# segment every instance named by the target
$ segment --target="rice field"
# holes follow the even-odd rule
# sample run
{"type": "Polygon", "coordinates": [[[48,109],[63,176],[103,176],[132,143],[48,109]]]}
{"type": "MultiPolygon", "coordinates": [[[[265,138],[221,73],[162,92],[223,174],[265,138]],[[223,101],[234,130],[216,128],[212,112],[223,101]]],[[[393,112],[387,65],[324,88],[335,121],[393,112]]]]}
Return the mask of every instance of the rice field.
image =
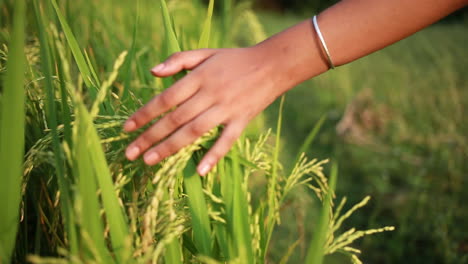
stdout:
{"type": "Polygon", "coordinates": [[[176,51],[208,47],[230,47],[253,44],[266,37],[263,28],[248,2],[235,3],[231,0],[202,2],[185,0],[124,2],[117,5],[112,1],[2,0],[0,4],[0,75],[2,80],[0,90],[0,172],[0,263],[286,263],[301,243],[308,246],[300,261],[306,263],[321,263],[326,255],[343,255],[348,262],[360,263],[361,251],[354,246],[354,241],[367,235],[394,230],[392,226],[360,230],[343,226],[353,213],[367,204],[369,196],[351,206],[335,189],[338,175],[338,164],[324,160],[309,158],[303,153],[312,143],[322,123],[320,121],[306,138],[292,166],[285,166],[280,157],[282,150],[283,107],[279,107],[276,121],[272,129],[264,128],[264,122],[260,117],[238,141],[235,146],[210,174],[202,178],[197,175],[195,166],[223,128],[218,127],[157,166],[147,167],[142,161],[130,162],[124,156],[125,147],[138,135],[122,133],[122,126],[127,117],[151,98],[182,78],[185,72],[172,78],[154,79],[148,71],[152,66],[176,51]],[[272,238],[281,223],[283,208],[297,190],[302,190],[318,209],[313,221],[303,223],[306,229],[313,232],[313,237],[300,236],[280,241],[289,245],[277,258],[276,243],[272,238]]]}
{"type": "MultiPolygon", "coordinates": [[[[358,243],[364,253],[361,258],[364,263],[468,263],[468,226],[466,222],[468,215],[466,184],[467,184],[468,130],[466,119],[468,115],[468,55],[468,21],[465,8],[465,16],[452,17],[434,25],[388,48],[311,80],[288,92],[282,116],[287,122],[282,134],[285,145],[283,159],[285,164],[291,164],[306,137],[319,119],[323,118],[324,122],[311,147],[305,152],[312,156],[322,158],[330,158],[340,163],[340,177],[337,192],[345,194],[352,203],[362,199],[362,194],[371,194],[372,201],[348,222],[348,226],[366,228],[384,225],[395,225],[396,231],[367,238],[358,243]]],[[[279,31],[305,18],[297,15],[261,13],[259,17],[268,35],[279,31]]],[[[304,210],[311,203],[299,193],[299,199],[289,205],[284,214],[291,221],[300,218],[310,222],[314,218],[304,210]]],[[[278,227],[277,237],[303,232],[298,223],[289,226],[283,225],[278,227]]],[[[275,124],[279,103],[266,110],[266,126],[275,124]]],[[[300,253],[291,258],[300,261],[300,253]]]]}

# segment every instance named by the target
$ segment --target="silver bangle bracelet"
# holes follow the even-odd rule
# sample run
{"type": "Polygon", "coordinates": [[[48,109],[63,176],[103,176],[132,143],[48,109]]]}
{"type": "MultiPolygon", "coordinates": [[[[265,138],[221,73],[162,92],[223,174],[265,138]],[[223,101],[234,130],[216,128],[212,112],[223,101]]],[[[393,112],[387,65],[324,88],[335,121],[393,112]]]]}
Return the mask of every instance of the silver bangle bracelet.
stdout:
{"type": "Polygon", "coordinates": [[[325,52],[331,69],[334,69],[335,67],[333,63],[327,46],[324,39],[317,22],[317,16],[314,16],[313,19],[313,24],[316,32],[319,38],[323,48],[325,52]]]}

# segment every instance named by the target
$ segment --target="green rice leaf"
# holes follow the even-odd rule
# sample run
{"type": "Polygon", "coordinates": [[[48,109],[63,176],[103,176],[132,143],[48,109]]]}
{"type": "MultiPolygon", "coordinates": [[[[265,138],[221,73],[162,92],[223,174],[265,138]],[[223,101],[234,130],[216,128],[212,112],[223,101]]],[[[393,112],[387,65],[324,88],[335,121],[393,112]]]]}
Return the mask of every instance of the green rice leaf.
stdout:
{"type": "Polygon", "coordinates": [[[85,50],[83,50],[83,54],[86,60],[86,62],[88,66],[91,73],[92,78],[93,76],[94,81],[98,87],[100,84],[99,79],[95,70],[93,66],[93,64],[89,56],[87,51],[85,50]]]}
{"type": "Polygon", "coordinates": [[[136,0],[136,12],[135,23],[133,29],[131,46],[123,68],[124,76],[124,87],[123,91],[121,95],[121,99],[124,104],[128,104],[132,105],[133,104],[132,100],[128,100],[130,94],[131,86],[131,81],[134,77],[131,73],[132,67],[132,63],[135,57],[136,51],[136,45],[137,35],[140,17],[140,0],[136,0]]]}
{"type": "Polygon", "coordinates": [[[203,29],[200,40],[199,41],[198,48],[209,48],[210,37],[211,33],[211,28],[212,20],[214,5],[214,0],[210,0],[208,8],[207,15],[205,20],[203,29]]]}
{"type": "MultiPolygon", "coordinates": [[[[163,20],[165,31],[165,42],[164,44],[166,48],[166,53],[162,59],[166,59],[170,55],[181,51],[181,49],[175,30],[174,26],[173,19],[169,11],[165,0],[161,0],[161,8],[163,20]]],[[[181,79],[186,73],[186,71],[182,71],[174,76],[175,80],[181,79]]],[[[167,78],[163,82],[167,88],[174,82],[167,78]]]]}
{"type": "Polygon", "coordinates": [[[195,244],[191,238],[186,232],[182,237],[183,237],[183,243],[184,249],[188,250],[192,255],[197,255],[199,254],[198,250],[195,245],[195,244]]]}
{"type": "Polygon", "coordinates": [[[91,109],[91,115],[93,119],[96,117],[99,112],[99,107],[105,100],[107,96],[109,89],[114,82],[117,78],[119,71],[120,67],[124,64],[125,60],[126,57],[128,53],[125,51],[121,53],[117,59],[114,64],[113,70],[110,75],[108,79],[104,82],[100,88],[96,98],[91,109]]]}
{"type": "Polygon", "coordinates": [[[90,151],[93,146],[89,137],[93,128],[87,120],[87,111],[84,105],[80,102],[76,102],[75,113],[77,117],[74,129],[74,151],[73,170],[77,184],[79,196],[79,205],[77,214],[81,220],[81,236],[89,238],[87,243],[82,246],[82,253],[88,252],[88,258],[92,257],[95,261],[103,263],[113,263],[113,261],[109,251],[108,251],[104,237],[104,230],[100,212],[101,210],[99,203],[98,190],[95,173],[90,155],[90,151]]]}
{"type": "Polygon", "coordinates": [[[300,148],[295,160],[295,165],[299,160],[300,156],[308,150],[310,146],[313,142],[316,136],[320,130],[323,124],[326,119],[326,115],[322,116],[308,135],[304,142],[300,148]]]}
{"type": "Polygon", "coordinates": [[[254,255],[252,247],[252,235],[250,229],[250,219],[248,207],[247,194],[242,184],[243,178],[242,170],[236,155],[233,156],[232,168],[233,186],[233,195],[232,214],[229,219],[232,221],[233,233],[236,247],[238,252],[238,256],[242,261],[242,263],[254,263],[254,255]]]}
{"type": "MultiPolygon", "coordinates": [[[[235,157],[240,164],[246,167],[248,167],[257,170],[261,170],[256,164],[246,159],[247,158],[240,156],[242,155],[238,155],[235,157]]],[[[230,160],[231,160],[234,158],[231,156],[235,154],[231,153],[225,157],[230,160]]]]}
{"type": "Polygon", "coordinates": [[[25,28],[25,0],[15,0],[14,5],[13,28],[12,35],[9,47],[10,49],[9,58],[7,64],[7,72],[4,82],[0,118],[0,125],[1,129],[0,136],[0,207],[0,263],[9,263],[16,241],[16,236],[18,228],[21,194],[21,183],[23,172],[24,135],[25,129],[25,97],[24,86],[25,56],[24,52],[25,28]]]}
{"type": "Polygon", "coordinates": [[[332,206],[332,201],[336,185],[338,170],[337,164],[333,163],[331,171],[330,182],[328,191],[323,202],[323,204],[313,239],[308,250],[306,259],[306,263],[311,264],[321,264],[323,260],[325,253],[325,244],[327,240],[327,236],[330,223],[330,217],[332,206]]]}
{"type": "Polygon", "coordinates": [[[192,229],[195,243],[196,243],[199,253],[205,256],[212,256],[211,245],[211,228],[208,213],[208,211],[204,195],[200,177],[196,171],[196,166],[193,160],[190,160],[184,172],[184,182],[185,192],[187,193],[189,202],[189,208],[191,213],[192,225],[192,229]]]}
{"type": "Polygon", "coordinates": [[[107,222],[109,226],[109,231],[111,239],[113,251],[116,255],[119,263],[124,263],[130,256],[130,247],[126,240],[129,238],[129,233],[125,215],[120,205],[106,160],[104,152],[100,143],[100,139],[95,128],[93,127],[92,117],[89,112],[85,109],[84,105],[80,102],[79,107],[79,116],[81,124],[84,128],[80,136],[80,145],[86,145],[87,156],[89,160],[92,170],[92,174],[97,178],[93,179],[89,179],[89,181],[96,181],[101,192],[101,197],[107,222]]]}
{"type": "Polygon", "coordinates": [[[223,28],[222,33],[223,35],[221,39],[225,40],[228,39],[229,32],[231,32],[233,7],[233,0],[223,0],[222,3],[223,7],[222,8],[222,22],[223,28]]]}
{"type": "Polygon", "coordinates": [[[229,260],[235,257],[237,254],[234,249],[233,228],[234,221],[233,216],[233,207],[232,202],[233,198],[232,181],[230,166],[231,160],[227,161],[227,158],[222,158],[217,166],[219,172],[220,182],[220,190],[223,201],[225,206],[226,216],[226,225],[219,225],[219,224],[215,226],[215,234],[219,245],[225,258],[229,260]]]}
{"type": "Polygon", "coordinates": [[[175,238],[167,247],[164,257],[165,263],[178,264],[182,264],[183,262],[181,251],[182,246],[177,238],[175,238]]]}
{"type": "Polygon", "coordinates": [[[163,22],[165,30],[165,36],[167,44],[168,44],[167,49],[168,54],[167,55],[182,51],[181,50],[172,22],[172,17],[170,14],[165,0],[161,0],[161,8],[163,20],[163,22]]]}
{"type": "Polygon", "coordinates": [[[59,79],[60,85],[60,96],[62,115],[61,115],[64,126],[64,137],[68,145],[72,148],[71,115],[71,111],[68,102],[69,97],[68,90],[66,86],[66,80],[67,82],[66,76],[64,71],[62,59],[56,46],[56,53],[58,57],[56,61],[57,69],[57,75],[59,79]]]}
{"type": "Polygon", "coordinates": [[[92,70],[90,69],[90,65],[88,65],[76,39],[73,34],[65,18],[61,12],[55,0],[50,0],[54,8],[63,30],[66,38],[68,42],[69,46],[74,57],[80,72],[83,76],[83,80],[88,89],[92,99],[95,99],[97,90],[97,83],[93,83],[92,70]]]}
{"type": "Polygon", "coordinates": [[[74,215],[71,197],[70,181],[67,179],[65,169],[63,157],[63,153],[57,129],[58,124],[57,119],[57,114],[55,102],[55,89],[52,78],[52,61],[51,50],[49,46],[46,30],[46,24],[43,19],[46,17],[41,14],[38,1],[34,1],[34,8],[36,21],[39,33],[39,39],[41,47],[40,51],[41,55],[42,72],[44,73],[44,80],[47,99],[46,101],[47,107],[47,119],[52,132],[52,144],[54,152],[55,172],[61,196],[61,207],[64,219],[64,222],[70,245],[72,252],[76,252],[78,245],[75,227],[73,223],[74,215]]]}
{"type": "MultiPolygon", "coordinates": [[[[277,219],[277,215],[278,203],[276,197],[277,179],[278,175],[279,159],[281,137],[282,119],[283,107],[284,109],[285,94],[281,98],[277,125],[276,134],[275,147],[273,157],[272,169],[271,178],[269,182],[268,191],[268,205],[267,222],[266,226],[265,234],[261,234],[267,236],[264,240],[266,244],[263,248],[268,249],[271,238],[275,224],[277,219]]],[[[267,257],[264,254],[263,258],[267,257]]]]}

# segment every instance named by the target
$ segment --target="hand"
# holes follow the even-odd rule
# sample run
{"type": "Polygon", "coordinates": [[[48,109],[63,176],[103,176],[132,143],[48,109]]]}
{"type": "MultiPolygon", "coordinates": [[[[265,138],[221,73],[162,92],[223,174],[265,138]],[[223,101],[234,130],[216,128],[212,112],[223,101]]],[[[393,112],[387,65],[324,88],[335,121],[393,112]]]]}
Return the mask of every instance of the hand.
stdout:
{"type": "Polygon", "coordinates": [[[193,70],[162,93],[154,98],[130,117],[124,125],[124,131],[131,132],[136,130],[163,114],[169,112],[144,132],[133,142],[127,148],[126,155],[129,160],[134,160],[144,153],[144,162],[149,165],[155,165],[165,158],[175,153],[218,125],[225,125],[222,134],[200,163],[197,170],[200,175],[206,175],[212,168],[230,149],[250,121],[278,97],[292,86],[284,76],[277,71],[276,63],[272,62],[272,57],[259,46],[249,48],[229,49],[204,49],[177,53],[173,55],[166,61],[152,69],[153,76],[162,77],[167,77],[175,74],[183,70],[193,70]],[[174,111],[168,112],[175,107],[174,111]]]}

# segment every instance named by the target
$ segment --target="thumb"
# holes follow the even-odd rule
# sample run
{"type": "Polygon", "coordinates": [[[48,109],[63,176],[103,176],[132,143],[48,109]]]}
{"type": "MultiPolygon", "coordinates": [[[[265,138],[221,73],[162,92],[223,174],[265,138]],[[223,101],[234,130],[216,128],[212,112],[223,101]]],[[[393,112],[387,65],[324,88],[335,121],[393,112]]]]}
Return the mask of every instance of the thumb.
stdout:
{"type": "Polygon", "coordinates": [[[151,71],[154,76],[161,77],[165,77],[174,75],[183,70],[191,70],[195,68],[217,52],[217,49],[201,49],[197,50],[179,52],[175,53],[169,57],[166,61],[154,67],[151,71]]]}

